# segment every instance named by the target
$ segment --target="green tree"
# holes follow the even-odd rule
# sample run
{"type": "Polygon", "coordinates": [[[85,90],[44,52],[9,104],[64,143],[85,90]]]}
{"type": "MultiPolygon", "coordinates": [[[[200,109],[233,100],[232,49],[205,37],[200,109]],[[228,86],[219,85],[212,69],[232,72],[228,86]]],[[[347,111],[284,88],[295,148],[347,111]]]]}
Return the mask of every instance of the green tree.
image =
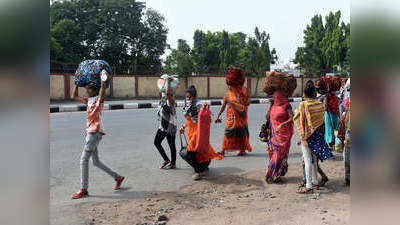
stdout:
{"type": "Polygon", "coordinates": [[[143,51],[146,57],[146,62],[143,64],[147,66],[146,71],[153,71],[156,73],[160,73],[162,69],[162,63],[160,57],[164,54],[166,45],[168,29],[164,26],[165,18],[155,10],[150,9],[146,11],[144,24],[146,32],[145,31],[143,41],[145,41],[145,45],[143,47],[143,51]]]}
{"type": "Polygon", "coordinates": [[[166,47],[166,36],[168,31],[165,25],[165,18],[153,9],[145,10],[145,3],[134,0],[65,0],[52,3],[50,7],[50,23],[51,33],[57,43],[61,44],[62,52],[55,55],[50,60],[60,60],[64,62],[77,63],[88,58],[100,58],[106,60],[119,73],[156,73],[161,71],[161,61],[160,56],[163,55],[166,47]]]}
{"type": "Polygon", "coordinates": [[[334,13],[330,12],[325,18],[325,25],[323,24],[322,15],[316,15],[312,18],[310,26],[309,24],[304,31],[304,46],[299,47],[296,52],[294,62],[298,64],[298,68],[302,70],[307,75],[324,74],[328,72],[338,72],[338,68],[343,68],[343,70],[348,70],[349,66],[349,57],[350,47],[349,43],[350,33],[350,24],[341,23],[341,11],[334,13]]]}
{"type": "Polygon", "coordinates": [[[195,74],[203,74],[207,71],[206,58],[206,46],[205,33],[204,33],[200,30],[196,30],[193,37],[194,43],[192,53],[192,58],[194,70],[195,74]]]}
{"type": "Polygon", "coordinates": [[[245,70],[246,75],[258,76],[258,79],[263,76],[265,71],[270,70],[270,65],[275,63],[277,59],[275,48],[271,50],[269,44],[270,36],[265,31],[261,32],[256,28],[254,33],[255,37],[251,37],[247,38],[247,35],[241,32],[233,33],[228,33],[227,31],[217,32],[204,32],[200,30],[195,30],[193,38],[194,42],[192,50],[184,40],[179,40],[178,48],[172,50],[166,60],[164,68],[164,72],[169,73],[179,73],[180,75],[203,74],[225,74],[227,68],[232,66],[239,67],[245,70]]]}
{"type": "Polygon", "coordinates": [[[260,78],[264,76],[265,71],[270,71],[270,65],[275,63],[277,59],[275,48],[271,52],[269,44],[270,36],[265,31],[261,32],[259,30],[256,26],[254,33],[254,37],[250,37],[247,42],[246,46],[241,54],[244,62],[244,67],[246,74],[255,76],[257,77],[256,84],[256,90],[255,94],[257,94],[258,87],[260,78]]]}
{"type": "Polygon", "coordinates": [[[80,27],[75,21],[68,19],[62,19],[51,28],[50,32],[51,38],[53,36],[54,42],[58,43],[61,50],[58,54],[54,55],[52,59],[62,61],[66,63],[71,63],[78,62],[82,58],[88,57],[88,51],[87,47],[83,43],[84,40],[80,31],[80,27]]]}
{"type": "Polygon", "coordinates": [[[232,64],[235,64],[235,66],[240,67],[244,69],[245,65],[243,55],[242,57],[243,51],[246,47],[247,42],[247,35],[241,32],[237,32],[230,35],[231,49],[230,48],[231,54],[231,60],[232,64]]]}
{"type": "Polygon", "coordinates": [[[62,46],[57,42],[55,38],[51,36],[50,39],[50,57],[56,59],[57,61],[57,57],[62,51],[62,46]]]}
{"type": "Polygon", "coordinates": [[[170,55],[166,59],[164,68],[163,72],[169,74],[175,74],[181,76],[188,76],[192,75],[194,71],[194,67],[192,61],[191,53],[191,49],[190,47],[185,40],[179,39],[178,41],[178,45],[177,49],[172,49],[172,51],[170,55]]]}
{"type": "Polygon", "coordinates": [[[222,74],[223,74],[226,69],[230,64],[231,66],[231,47],[230,40],[228,32],[224,31],[223,31],[221,35],[221,45],[219,53],[219,59],[220,63],[219,68],[219,73],[222,74]]]}

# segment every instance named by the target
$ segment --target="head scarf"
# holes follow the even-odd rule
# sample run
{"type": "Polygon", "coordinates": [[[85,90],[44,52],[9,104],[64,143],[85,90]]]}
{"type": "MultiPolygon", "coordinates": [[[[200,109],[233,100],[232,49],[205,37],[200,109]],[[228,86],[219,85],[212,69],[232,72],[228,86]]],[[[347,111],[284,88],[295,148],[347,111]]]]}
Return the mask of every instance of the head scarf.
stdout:
{"type": "Polygon", "coordinates": [[[240,68],[228,68],[228,71],[226,77],[226,84],[229,86],[240,87],[244,85],[245,80],[245,76],[244,71],[240,68]]]}

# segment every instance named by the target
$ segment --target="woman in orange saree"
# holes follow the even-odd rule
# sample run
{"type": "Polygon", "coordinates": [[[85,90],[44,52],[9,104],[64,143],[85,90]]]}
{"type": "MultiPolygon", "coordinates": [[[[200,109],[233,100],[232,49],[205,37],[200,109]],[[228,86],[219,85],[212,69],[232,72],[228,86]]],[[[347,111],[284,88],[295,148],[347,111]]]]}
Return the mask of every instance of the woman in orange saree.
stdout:
{"type": "Polygon", "coordinates": [[[246,150],[250,152],[253,151],[249,143],[249,133],[247,119],[247,111],[250,104],[250,100],[248,95],[247,88],[243,86],[245,78],[243,70],[239,68],[229,68],[228,70],[226,82],[228,86],[228,91],[225,95],[223,99],[223,103],[220,109],[219,113],[215,122],[220,123],[222,122],[220,118],[221,114],[225,111],[226,106],[227,108],[227,114],[225,128],[225,134],[223,140],[222,146],[222,150],[221,154],[224,155],[225,151],[240,151],[238,156],[243,156],[246,154],[246,150]]]}
{"type": "Polygon", "coordinates": [[[194,180],[199,180],[204,177],[204,173],[207,169],[212,159],[220,160],[224,157],[216,153],[210,144],[208,145],[208,149],[203,149],[201,153],[195,149],[198,133],[198,115],[200,110],[203,106],[197,99],[197,92],[194,86],[190,86],[186,92],[186,102],[190,102],[185,108],[185,116],[186,120],[185,123],[180,130],[181,135],[187,130],[188,143],[187,150],[187,154],[188,159],[192,164],[196,174],[192,176],[194,180]]]}

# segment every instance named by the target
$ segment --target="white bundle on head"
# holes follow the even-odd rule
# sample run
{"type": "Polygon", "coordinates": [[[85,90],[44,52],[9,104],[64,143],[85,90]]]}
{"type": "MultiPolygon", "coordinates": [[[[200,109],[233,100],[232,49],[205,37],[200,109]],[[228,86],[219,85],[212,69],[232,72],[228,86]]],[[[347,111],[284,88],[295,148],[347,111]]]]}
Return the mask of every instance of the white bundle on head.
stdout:
{"type": "Polygon", "coordinates": [[[168,78],[172,78],[171,82],[170,83],[170,90],[173,95],[178,87],[179,89],[179,82],[178,75],[171,75],[165,74],[160,77],[160,78],[157,82],[157,86],[160,92],[163,94],[165,93],[167,85],[167,80],[168,78]]]}

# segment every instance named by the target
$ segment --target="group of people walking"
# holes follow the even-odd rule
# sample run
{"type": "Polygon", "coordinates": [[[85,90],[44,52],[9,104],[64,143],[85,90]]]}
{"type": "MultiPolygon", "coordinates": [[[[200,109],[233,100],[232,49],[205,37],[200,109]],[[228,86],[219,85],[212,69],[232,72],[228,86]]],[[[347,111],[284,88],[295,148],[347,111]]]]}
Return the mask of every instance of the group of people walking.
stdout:
{"type": "MultiPolygon", "coordinates": [[[[273,96],[270,107],[267,112],[262,141],[266,142],[269,159],[265,178],[267,183],[280,183],[288,170],[288,159],[294,127],[298,129],[301,139],[303,158],[303,181],[300,186],[299,193],[312,193],[314,189],[326,183],[328,179],[319,166],[319,161],[323,161],[332,156],[331,147],[331,130],[336,129],[336,105],[337,100],[333,96],[335,92],[328,87],[325,93],[319,91],[327,82],[321,83],[316,87],[312,81],[308,81],[304,90],[303,100],[297,110],[293,110],[288,99],[296,88],[296,82],[293,77],[277,72],[267,73],[264,90],[268,94],[273,96]],[[322,175],[321,181],[317,181],[317,173],[322,175]],[[317,96],[318,91],[324,95],[317,96]]],[[[214,123],[222,123],[221,116],[226,109],[226,116],[225,129],[221,151],[217,153],[211,145],[208,139],[199,152],[200,128],[205,120],[199,121],[201,111],[210,107],[206,104],[202,104],[197,98],[197,91],[195,86],[190,86],[185,92],[185,104],[183,112],[185,123],[178,129],[175,97],[175,89],[171,87],[171,76],[166,81],[166,88],[162,91],[158,114],[158,127],[154,139],[154,144],[163,160],[160,169],[170,170],[176,168],[177,152],[175,142],[177,133],[179,133],[182,145],[182,138],[187,141],[184,158],[194,170],[193,180],[203,179],[212,159],[220,160],[224,158],[226,151],[239,151],[238,156],[243,156],[252,151],[249,141],[249,131],[247,122],[250,99],[247,89],[244,85],[245,77],[243,70],[239,68],[228,68],[226,78],[228,89],[223,98],[223,102],[214,123]],[[167,139],[171,155],[170,159],[162,145],[163,139],[167,139]]],[[[85,86],[89,98],[79,98],[77,86],[74,92],[74,99],[83,103],[87,106],[87,134],[81,160],[81,189],[71,197],[75,199],[88,196],[88,160],[92,157],[94,165],[107,173],[115,179],[114,189],[119,189],[125,178],[112,170],[99,160],[97,147],[104,133],[101,120],[101,111],[104,104],[106,81],[102,81],[100,88],[85,86]]],[[[346,118],[350,119],[351,114],[347,113],[346,118]]],[[[345,111],[349,112],[349,106],[345,111]]],[[[209,119],[211,123],[211,115],[209,119]]]]}
{"type": "MultiPolygon", "coordinates": [[[[223,98],[223,102],[216,119],[214,123],[222,123],[221,116],[226,108],[226,122],[224,135],[222,143],[222,150],[217,153],[209,143],[208,148],[204,149],[200,152],[195,147],[197,143],[199,134],[198,127],[198,118],[199,112],[202,107],[209,107],[202,104],[197,98],[197,91],[195,86],[190,86],[185,92],[185,99],[184,116],[186,120],[184,124],[179,131],[180,135],[184,135],[186,129],[187,133],[188,144],[186,148],[187,154],[187,160],[194,169],[195,173],[192,179],[197,180],[202,178],[212,159],[221,160],[224,156],[226,151],[239,151],[238,156],[244,156],[248,150],[251,153],[252,149],[249,143],[249,133],[247,121],[247,111],[250,101],[248,94],[247,89],[244,85],[245,77],[243,70],[236,68],[229,68],[227,74],[227,79],[228,90],[223,98]]],[[[175,139],[176,129],[176,113],[174,96],[170,86],[170,82],[173,78],[168,78],[166,86],[165,93],[163,92],[158,111],[159,121],[159,126],[154,143],[158,150],[164,161],[161,165],[161,169],[175,169],[176,155],[175,139]],[[171,151],[171,161],[167,156],[161,142],[164,137],[167,137],[169,146],[171,151]]]]}
{"type": "Polygon", "coordinates": [[[319,163],[333,156],[332,152],[335,145],[335,130],[345,134],[341,141],[345,142],[344,152],[345,170],[345,185],[350,185],[350,165],[349,160],[350,122],[350,80],[348,80],[343,98],[339,99],[336,95],[341,86],[341,79],[337,77],[324,77],[317,81],[315,86],[314,81],[308,80],[304,88],[303,100],[299,105],[298,109],[294,112],[288,100],[295,88],[293,77],[281,73],[273,72],[267,74],[266,83],[264,90],[266,93],[274,96],[266,116],[267,121],[263,127],[266,134],[260,135],[263,141],[267,142],[267,148],[269,156],[269,162],[267,166],[266,181],[269,183],[280,183],[287,172],[288,166],[287,161],[295,124],[295,126],[300,136],[300,141],[296,144],[301,145],[303,158],[303,178],[299,185],[298,193],[303,194],[308,194],[322,186],[329,180],[321,168],[319,163]],[[346,102],[341,115],[339,112],[339,107],[340,101],[346,102]],[[320,174],[321,180],[317,180],[317,174],[320,174]],[[339,120],[344,125],[339,127],[339,120]]]}

